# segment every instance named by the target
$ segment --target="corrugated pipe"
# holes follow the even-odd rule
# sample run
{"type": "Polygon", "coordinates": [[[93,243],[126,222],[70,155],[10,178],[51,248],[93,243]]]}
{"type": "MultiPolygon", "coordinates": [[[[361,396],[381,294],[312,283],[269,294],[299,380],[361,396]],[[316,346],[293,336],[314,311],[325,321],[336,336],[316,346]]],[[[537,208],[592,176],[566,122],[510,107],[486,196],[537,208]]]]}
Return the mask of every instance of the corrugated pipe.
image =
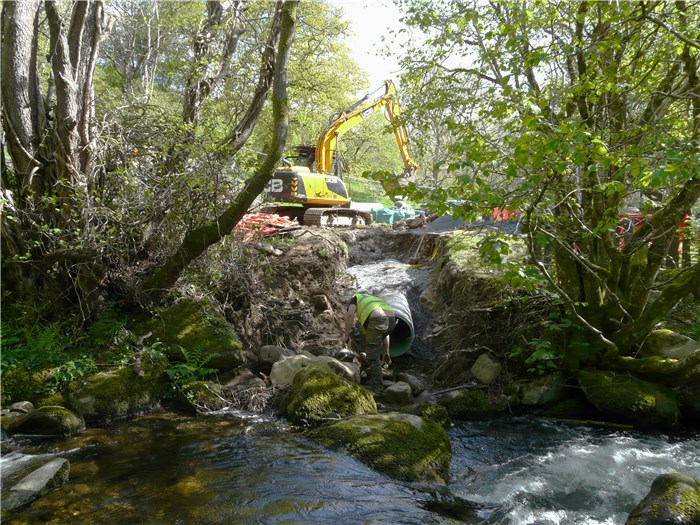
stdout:
{"type": "Polygon", "coordinates": [[[380,295],[392,309],[396,318],[396,325],[393,331],[390,335],[390,356],[394,357],[402,355],[406,353],[410,350],[415,339],[415,331],[411,314],[408,302],[404,294],[400,293],[389,293],[385,292],[380,295]]]}

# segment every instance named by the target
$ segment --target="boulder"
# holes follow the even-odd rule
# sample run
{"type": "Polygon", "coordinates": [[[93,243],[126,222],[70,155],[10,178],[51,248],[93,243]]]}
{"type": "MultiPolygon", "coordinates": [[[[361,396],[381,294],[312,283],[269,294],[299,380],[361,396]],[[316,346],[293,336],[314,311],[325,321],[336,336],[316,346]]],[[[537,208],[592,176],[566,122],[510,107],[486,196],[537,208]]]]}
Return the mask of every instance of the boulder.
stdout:
{"type": "Polygon", "coordinates": [[[631,513],[626,521],[626,525],[641,525],[700,524],[700,481],[684,474],[673,472],[658,476],[652,484],[650,491],[631,513]]]}
{"type": "Polygon", "coordinates": [[[628,375],[623,375],[608,371],[581,371],[578,375],[578,380],[588,401],[604,416],[616,421],[634,424],[639,426],[674,425],[677,421],[679,414],[679,409],[676,394],[670,389],[664,386],[640,380],[628,375]]]}
{"type": "Polygon", "coordinates": [[[225,391],[231,391],[236,392],[251,389],[258,389],[265,386],[265,382],[259,377],[246,368],[241,367],[234,376],[234,377],[225,383],[224,388],[225,391]]]}
{"type": "Polygon", "coordinates": [[[501,371],[501,364],[494,360],[487,354],[481,354],[474,363],[471,368],[471,372],[475,379],[476,379],[481,383],[485,385],[492,385],[498,378],[501,371]]]}
{"type": "Polygon", "coordinates": [[[426,387],[423,381],[416,377],[406,373],[396,373],[396,379],[404,382],[409,384],[411,388],[412,394],[415,398],[425,391],[426,387]]]}
{"type": "Polygon", "coordinates": [[[85,423],[82,417],[61,406],[45,406],[25,414],[8,425],[7,429],[10,434],[21,434],[44,435],[66,436],[74,434],[85,428],[85,423]]]}
{"type": "Polygon", "coordinates": [[[444,395],[439,398],[439,403],[445,407],[450,417],[454,419],[479,419],[506,412],[510,408],[507,400],[504,396],[490,397],[480,390],[473,389],[471,390],[454,391],[444,395]]]}
{"type": "Polygon", "coordinates": [[[61,458],[55,458],[23,478],[8,491],[3,493],[3,498],[2,505],[3,511],[20,507],[28,504],[45,494],[50,490],[61,486],[67,482],[69,477],[70,465],[67,459],[61,458]]]}
{"type": "Polygon", "coordinates": [[[232,324],[227,321],[219,308],[207,299],[182,298],[171,306],[160,309],[155,317],[135,324],[131,329],[134,334],[141,336],[151,333],[149,341],[160,340],[164,345],[164,350],[170,360],[186,362],[186,357],[183,353],[182,348],[187,352],[197,351],[204,355],[214,355],[205,366],[223,371],[230,370],[244,364],[242,345],[236,334],[232,324]]]}
{"type": "Polygon", "coordinates": [[[206,413],[223,409],[229,404],[224,396],[223,390],[220,384],[209,381],[193,381],[182,386],[179,397],[181,406],[193,410],[198,413],[206,413]]]}
{"type": "Polygon", "coordinates": [[[270,378],[271,383],[276,386],[288,385],[292,383],[295,375],[300,369],[310,366],[317,366],[329,370],[346,379],[356,383],[360,383],[360,366],[356,363],[350,363],[342,362],[328,356],[310,356],[301,354],[288,357],[275,363],[272,367],[270,378]]]}
{"type": "Polygon", "coordinates": [[[345,417],[358,414],[374,414],[377,409],[376,404],[370,392],[356,384],[345,380],[328,370],[315,366],[308,366],[298,371],[294,378],[290,391],[284,404],[283,409],[291,420],[297,423],[317,423],[323,420],[333,413],[341,417],[345,417]]]}
{"type": "Polygon", "coordinates": [[[434,420],[444,428],[451,426],[451,420],[446,408],[444,406],[432,403],[425,403],[418,406],[416,411],[417,415],[434,420]]]}
{"type": "Polygon", "coordinates": [[[317,316],[325,312],[330,311],[332,312],[332,307],[326,295],[322,294],[317,294],[312,296],[311,300],[314,308],[314,315],[317,316]]]}
{"type": "Polygon", "coordinates": [[[34,406],[31,402],[27,401],[23,401],[14,403],[8,408],[12,411],[23,413],[28,413],[34,410],[34,406]]]}
{"type": "Polygon", "coordinates": [[[695,352],[700,351],[700,342],[694,340],[690,338],[667,329],[659,329],[651,332],[640,349],[637,357],[659,357],[675,359],[682,359],[687,357],[695,352]]]}
{"type": "Polygon", "coordinates": [[[390,412],[381,414],[353,416],[336,422],[331,422],[307,431],[306,435],[326,447],[333,449],[344,449],[351,455],[374,469],[397,479],[408,481],[431,482],[446,484],[449,480],[452,451],[451,442],[446,432],[437,422],[411,414],[390,412]]]}
{"type": "Polygon", "coordinates": [[[95,374],[72,384],[67,396],[71,407],[83,417],[87,422],[103,423],[159,408],[165,389],[165,382],[161,381],[164,375],[165,361],[153,362],[144,360],[142,369],[143,375],[137,374],[132,367],[120,367],[95,374]]]}
{"type": "Polygon", "coordinates": [[[684,385],[678,388],[677,392],[681,414],[687,421],[696,423],[700,421],[700,381],[696,381],[696,382],[684,385]]]}
{"type": "Polygon", "coordinates": [[[554,374],[539,378],[523,386],[521,390],[521,404],[527,406],[549,406],[563,401],[569,396],[566,387],[567,382],[565,377],[559,374],[554,374]]]}
{"type": "Polygon", "coordinates": [[[386,403],[398,405],[405,405],[413,402],[413,396],[411,387],[407,382],[400,381],[391,385],[384,390],[382,394],[382,398],[386,403]]]}
{"type": "Polygon", "coordinates": [[[311,358],[305,355],[294,355],[281,360],[273,364],[269,378],[272,385],[277,386],[290,385],[293,381],[295,374],[301,369],[311,365],[311,358]]]}
{"type": "Polygon", "coordinates": [[[258,363],[261,367],[268,368],[272,366],[275,363],[285,358],[295,355],[294,350],[272,345],[266,345],[261,347],[258,353],[258,363]]]}

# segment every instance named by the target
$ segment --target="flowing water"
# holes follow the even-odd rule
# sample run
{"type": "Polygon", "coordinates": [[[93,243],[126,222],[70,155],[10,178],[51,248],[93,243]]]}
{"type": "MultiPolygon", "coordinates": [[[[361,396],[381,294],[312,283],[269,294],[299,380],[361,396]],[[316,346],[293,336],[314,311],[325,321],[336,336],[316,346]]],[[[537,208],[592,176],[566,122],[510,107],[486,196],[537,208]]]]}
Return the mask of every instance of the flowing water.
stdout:
{"type": "Polygon", "coordinates": [[[151,415],[105,429],[89,429],[78,436],[53,443],[23,443],[23,451],[2,456],[3,477],[35,455],[65,457],[71,461],[70,481],[2,522],[9,523],[131,524],[220,524],[243,523],[280,524],[444,524],[453,523],[510,524],[623,524],[629,512],[644,497],[657,474],[676,470],[700,479],[700,433],[674,436],[575,427],[542,419],[508,418],[477,422],[460,422],[449,430],[453,445],[452,479],[448,487],[399,482],[378,473],[345,454],[328,451],[304,438],[301,432],[280,421],[248,418],[226,412],[213,416],[193,418],[167,413],[151,415]]]}

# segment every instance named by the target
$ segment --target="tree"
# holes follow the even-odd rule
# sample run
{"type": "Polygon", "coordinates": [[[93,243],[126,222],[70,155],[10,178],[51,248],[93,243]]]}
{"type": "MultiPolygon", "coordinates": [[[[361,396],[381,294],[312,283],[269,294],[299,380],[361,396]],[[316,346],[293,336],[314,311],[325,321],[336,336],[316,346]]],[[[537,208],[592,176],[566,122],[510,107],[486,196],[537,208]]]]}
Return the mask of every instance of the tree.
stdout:
{"type": "Polygon", "coordinates": [[[264,161],[254,176],[249,179],[244,188],[233,200],[231,204],[214,220],[187,233],[177,251],[164,262],[144,284],[145,290],[153,297],[158,297],[175,283],[183,269],[194,259],[203,253],[208,247],[217,242],[230,233],[262,190],[280,161],[285,145],[288,129],[287,69],[294,32],[298,1],[284,1],[280,12],[281,16],[279,28],[279,42],[274,61],[273,110],[274,127],[273,136],[264,161]]]}
{"type": "Polygon", "coordinates": [[[41,4],[40,0],[31,0],[24,2],[4,2],[2,12],[2,108],[3,126],[13,170],[5,169],[2,174],[2,249],[5,265],[4,285],[21,299],[50,285],[55,291],[66,287],[74,292],[69,295],[74,299],[91,297],[96,287],[100,270],[91,263],[94,259],[89,240],[92,177],[95,160],[95,109],[93,74],[100,45],[110,29],[111,20],[106,16],[102,2],[93,0],[74,3],[68,24],[55,2],[47,1],[44,6],[49,33],[48,44],[40,38],[41,4]],[[47,92],[43,94],[39,60],[43,48],[48,50],[50,66],[47,92]],[[51,274],[59,267],[65,268],[62,279],[55,283],[51,274]]]}
{"type": "Polygon", "coordinates": [[[572,367],[604,361],[623,367],[655,326],[700,279],[700,262],[696,259],[683,269],[669,269],[666,256],[683,219],[700,196],[700,86],[698,82],[698,54],[700,50],[700,10],[697,4],[682,1],[624,2],[460,2],[401,0],[408,26],[423,32],[420,45],[408,48],[403,59],[408,82],[420,87],[422,100],[439,101],[446,112],[443,121],[456,137],[449,150],[448,170],[455,175],[452,197],[469,199],[481,211],[503,206],[522,209],[530,253],[541,273],[563,301],[570,317],[579,326],[567,348],[567,362],[572,367]],[[622,244],[618,233],[620,214],[634,206],[650,213],[622,244]],[[554,253],[552,262],[542,256],[544,244],[554,253]],[[434,83],[420,82],[427,77],[440,80],[434,83]]]}

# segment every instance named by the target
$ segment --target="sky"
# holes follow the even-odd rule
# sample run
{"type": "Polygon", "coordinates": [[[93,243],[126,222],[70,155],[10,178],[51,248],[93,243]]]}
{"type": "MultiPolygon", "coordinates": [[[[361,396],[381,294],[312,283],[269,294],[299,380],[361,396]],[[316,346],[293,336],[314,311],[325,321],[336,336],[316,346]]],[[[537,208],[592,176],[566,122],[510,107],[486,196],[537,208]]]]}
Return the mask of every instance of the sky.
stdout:
{"type": "Polygon", "coordinates": [[[347,43],[356,61],[369,74],[371,90],[380,87],[385,79],[392,79],[396,82],[396,74],[399,68],[396,59],[381,56],[380,51],[384,49],[385,45],[381,40],[382,36],[389,36],[389,28],[396,30],[399,26],[400,11],[391,0],[331,0],[332,4],[343,8],[346,18],[350,23],[350,29],[354,34],[348,39],[347,43]]]}

